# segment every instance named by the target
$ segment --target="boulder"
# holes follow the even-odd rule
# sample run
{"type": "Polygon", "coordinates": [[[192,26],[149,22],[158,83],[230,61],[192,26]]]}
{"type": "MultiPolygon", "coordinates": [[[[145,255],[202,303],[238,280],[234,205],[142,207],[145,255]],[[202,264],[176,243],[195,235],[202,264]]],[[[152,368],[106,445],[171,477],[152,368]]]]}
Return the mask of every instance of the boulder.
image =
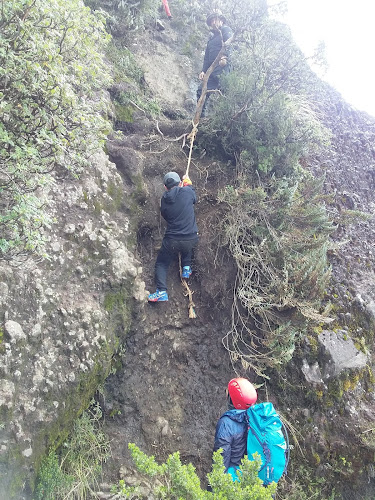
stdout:
{"type": "Polygon", "coordinates": [[[348,335],[346,331],[340,330],[335,332],[326,330],[319,335],[318,340],[326,356],[326,362],[323,368],[323,379],[326,379],[337,376],[342,372],[346,370],[361,369],[365,367],[367,363],[367,355],[356,348],[353,341],[348,335]]]}
{"type": "Polygon", "coordinates": [[[21,340],[25,340],[26,336],[20,324],[14,321],[9,320],[4,324],[5,332],[9,337],[11,343],[15,343],[21,340]]]}
{"type": "Polygon", "coordinates": [[[323,384],[323,381],[321,371],[319,366],[317,362],[310,366],[307,361],[306,359],[303,360],[302,371],[303,373],[307,382],[312,384],[314,385],[318,385],[323,384]]]}

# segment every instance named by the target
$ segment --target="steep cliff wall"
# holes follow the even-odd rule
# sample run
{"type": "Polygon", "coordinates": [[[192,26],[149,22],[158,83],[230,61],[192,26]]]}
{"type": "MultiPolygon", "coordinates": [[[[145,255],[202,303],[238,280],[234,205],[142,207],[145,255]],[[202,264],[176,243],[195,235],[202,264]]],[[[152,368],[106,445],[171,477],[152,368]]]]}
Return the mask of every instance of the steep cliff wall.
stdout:
{"type": "Polygon", "coordinates": [[[59,445],[69,432],[72,423],[87,406],[98,387],[110,372],[112,358],[129,327],[134,303],[144,300],[144,286],[140,278],[141,266],[130,251],[133,247],[130,214],[125,213],[134,188],[129,184],[126,189],[115,167],[103,153],[92,160],[91,168],[78,180],[57,176],[53,207],[48,207],[57,221],[48,234],[48,252],[51,258],[43,261],[26,256],[10,263],[1,263],[1,301],[2,333],[0,349],[2,382],[0,391],[1,421],[1,498],[17,498],[22,485],[31,478],[46,447],[59,445]]]}
{"type": "MultiPolygon", "coordinates": [[[[310,158],[307,167],[317,176],[325,175],[324,189],[329,197],[328,205],[338,227],[332,239],[332,248],[329,252],[333,273],[332,284],[326,295],[326,302],[332,302],[331,314],[335,321],[327,328],[318,327],[316,337],[305,338],[287,370],[271,374],[271,380],[259,388],[260,398],[272,400],[296,429],[303,456],[296,450],[292,455],[291,477],[303,482],[320,484],[322,498],[327,498],[334,487],[339,498],[372,498],[374,486],[372,480],[373,448],[371,434],[374,407],[372,361],[374,322],[374,254],[374,119],[351,108],[336,91],[322,84],[320,92],[312,97],[323,121],[333,134],[331,144],[317,157],[310,158]],[[347,210],[363,211],[368,217],[347,210]]],[[[220,236],[217,231],[222,214],[217,199],[217,190],[234,181],[235,166],[196,155],[190,172],[198,194],[197,216],[200,232],[200,241],[195,257],[192,284],[198,319],[189,320],[176,265],[170,269],[170,300],[167,304],[146,305],[145,314],[127,336],[123,370],[107,379],[106,413],[112,415],[105,424],[113,440],[113,456],[107,469],[109,476],[130,478],[133,473],[126,444],[133,441],[160,459],[179,449],[183,460],[192,461],[203,478],[210,468],[213,435],[216,421],[225,408],[224,387],[234,372],[222,342],[230,327],[232,297],[235,277],[235,265],[226,249],[220,246],[220,236]]],[[[168,140],[184,132],[181,122],[175,122],[175,131],[165,124],[165,138],[154,129],[147,137],[126,136],[109,155],[119,165],[120,156],[129,158],[128,143],[145,157],[143,175],[148,187],[141,215],[138,236],[138,255],[143,264],[143,275],[148,288],[152,289],[153,264],[164,230],[158,212],[162,174],[172,168],[183,175],[186,164],[186,152],[168,140]]],[[[293,481],[281,486],[287,499],[293,481]]],[[[169,34],[162,33],[158,44],[168,43],[169,34]]],[[[179,69],[169,59],[169,70],[178,75],[179,69]]],[[[237,365],[237,374],[255,377],[237,365]]],[[[135,124],[128,127],[128,133],[137,129],[135,124]]],[[[183,79],[179,87],[185,88],[183,79]]]]}

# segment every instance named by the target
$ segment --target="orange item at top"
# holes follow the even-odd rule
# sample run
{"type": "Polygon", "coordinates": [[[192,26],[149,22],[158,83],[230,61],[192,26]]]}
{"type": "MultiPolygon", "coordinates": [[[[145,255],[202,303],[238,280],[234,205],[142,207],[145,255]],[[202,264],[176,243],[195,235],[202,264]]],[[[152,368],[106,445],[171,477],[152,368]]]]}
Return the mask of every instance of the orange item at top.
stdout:
{"type": "Polygon", "coordinates": [[[169,0],[162,0],[163,5],[166,13],[168,17],[168,18],[172,18],[172,16],[169,8],[168,1],[169,0]]]}

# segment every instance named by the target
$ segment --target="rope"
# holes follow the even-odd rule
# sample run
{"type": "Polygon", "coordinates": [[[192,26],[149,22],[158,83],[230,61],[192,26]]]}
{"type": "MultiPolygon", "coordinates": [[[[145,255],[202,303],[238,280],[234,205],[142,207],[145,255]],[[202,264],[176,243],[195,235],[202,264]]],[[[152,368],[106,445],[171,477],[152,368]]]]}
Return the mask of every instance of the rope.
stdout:
{"type": "Polygon", "coordinates": [[[189,170],[191,161],[192,153],[194,142],[196,136],[198,131],[198,127],[199,121],[196,123],[195,124],[193,120],[192,122],[192,126],[193,126],[192,130],[188,136],[188,139],[190,139],[190,147],[188,159],[187,167],[185,175],[188,177],[189,177],[189,170]]]}
{"type": "MultiPolygon", "coordinates": [[[[189,312],[189,319],[195,319],[196,317],[195,308],[194,310],[195,305],[192,298],[194,292],[190,288],[186,280],[182,276],[181,255],[179,252],[179,263],[180,279],[182,284],[186,291],[185,296],[188,296],[189,300],[188,308],[189,312]]],[[[191,160],[194,141],[198,131],[199,119],[196,124],[193,119],[192,124],[192,130],[188,136],[188,139],[190,139],[190,147],[187,166],[185,174],[186,177],[189,177],[189,171],[191,160]]]]}
{"type": "Polygon", "coordinates": [[[187,282],[182,276],[181,255],[180,253],[179,256],[179,262],[180,280],[186,291],[185,296],[188,296],[189,300],[188,308],[189,314],[189,318],[191,319],[195,319],[196,317],[195,308],[194,310],[195,305],[192,298],[194,292],[191,290],[187,282]]]}
{"type": "MultiPolygon", "coordinates": [[[[230,44],[233,38],[233,36],[224,43],[223,43],[220,51],[212,64],[205,74],[202,85],[202,91],[196,107],[196,111],[192,123],[192,129],[186,139],[190,139],[190,146],[187,166],[185,175],[189,178],[189,171],[192,155],[193,146],[198,130],[199,121],[200,119],[207,92],[207,81],[212,72],[217,65],[225,50],[226,46],[230,44]]],[[[193,292],[190,288],[186,280],[182,278],[181,256],[179,253],[180,278],[183,285],[186,290],[186,294],[185,295],[189,297],[189,318],[193,319],[197,317],[194,309],[195,305],[192,299],[193,292]]]]}

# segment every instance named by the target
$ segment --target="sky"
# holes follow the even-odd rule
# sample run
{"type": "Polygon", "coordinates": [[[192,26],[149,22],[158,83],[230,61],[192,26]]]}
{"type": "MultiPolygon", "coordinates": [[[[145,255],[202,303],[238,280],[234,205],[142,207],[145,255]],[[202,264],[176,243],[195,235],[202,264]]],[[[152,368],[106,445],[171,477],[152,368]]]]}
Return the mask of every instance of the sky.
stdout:
{"type": "MultiPolygon", "coordinates": [[[[288,12],[280,19],[290,26],[295,41],[306,55],[311,55],[320,41],[324,41],[326,48],[325,52],[328,68],[325,75],[319,75],[340,92],[344,99],[356,108],[366,112],[375,117],[375,0],[287,0],[288,12]]],[[[277,0],[270,0],[269,5],[275,4],[277,0]]]]}

